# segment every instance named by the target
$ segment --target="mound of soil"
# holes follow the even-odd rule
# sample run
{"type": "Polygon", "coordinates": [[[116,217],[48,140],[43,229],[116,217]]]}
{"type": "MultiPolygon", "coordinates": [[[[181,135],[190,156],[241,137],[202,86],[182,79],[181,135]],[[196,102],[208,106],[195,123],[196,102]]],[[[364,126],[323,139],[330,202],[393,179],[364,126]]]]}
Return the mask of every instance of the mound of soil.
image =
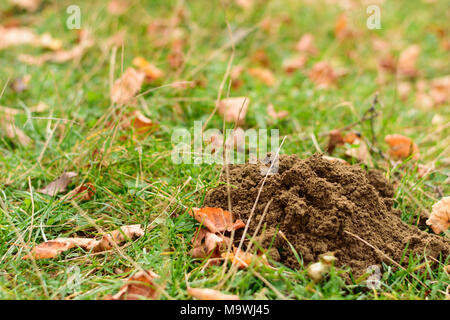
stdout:
{"type": "MultiPolygon", "coordinates": [[[[424,256],[424,253],[436,258],[447,257],[450,253],[450,241],[438,236],[424,232],[403,222],[400,217],[400,211],[393,208],[393,187],[384,177],[382,173],[374,170],[366,171],[358,167],[330,161],[318,154],[303,160],[294,155],[281,155],[279,161],[279,169],[277,173],[267,177],[249,227],[249,235],[253,235],[267,205],[271,201],[257,238],[264,248],[272,248],[268,253],[275,259],[292,268],[300,268],[299,264],[288,244],[277,230],[281,230],[303,259],[305,265],[318,260],[319,255],[334,250],[338,266],[350,266],[354,275],[359,277],[370,265],[393,264],[386,256],[400,263],[407,262],[408,258],[401,260],[406,247],[409,254],[424,256]]],[[[232,211],[235,217],[247,222],[264,177],[261,172],[265,164],[229,165],[229,177],[232,211]]],[[[208,193],[205,199],[205,206],[218,207],[228,210],[228,187],[223,184],[208,193]]],[[[220,180],[227,183],[225,169],[220,180]]],[[[242,229],[236,238],[239,242],[242,229]]]]}

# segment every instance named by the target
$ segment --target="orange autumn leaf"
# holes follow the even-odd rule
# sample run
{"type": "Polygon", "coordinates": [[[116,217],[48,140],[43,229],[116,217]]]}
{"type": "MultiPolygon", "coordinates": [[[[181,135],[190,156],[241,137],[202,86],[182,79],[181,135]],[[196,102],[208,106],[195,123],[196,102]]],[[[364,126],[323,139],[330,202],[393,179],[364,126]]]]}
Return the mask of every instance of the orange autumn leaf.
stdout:
{"type": "Polygon", "coordinates": [[[218,208],[207,207],[203,208],[194,208],[188,213],[192,216],[199,222],[207,228],[210,232],[215,233],[236,230],[245,227],[245,224],[239,219],[234,222],[233,216],[231,212],[218,208]]]}
{"type": "Polygon", "coordinates": [[[290,74],[297,70],[300,70],[304,68],[307,60],[307,56],[305,55],[300,54],[296,56],[285,60],[284,60],[282,65],[283,69],[286,73],[290,74]]]}
{"type": "Polygon", "coordinates": [[[315,64],[311,70],[309,71],[308,75],[311,81],[316,84],[320,88],[327,88],[332,86],[336,84],[338,75],[330,65],[326,61],[322,61],[315,64]]]}
{"type": "Polygon", "coordinates": [[[311,55],[315,55],[319,52],[318,51],[314,44],[314,38],[312,34],[308,33],[307,33],[302,36],[302,38],[297,42],[296,46],[296,50],[300,52],[304,52],[309,54],[311,55]]]}
{"type": "Polygon", "coordinates": [[[47,62],[62,63],[78,59],[81,59],[87,50],[95,44],[94,40],[91,35],[89,31],[85,30],[80,30],[79,35],[79,41],[76,45],[69,49],[60,49],[53,52],[45,53],[41,55],[37,56],[30,55],[26,54],[21,54],[18,56],[18,60],[27,64],[39,66],[47,62]]]}
{"type": "Polygon", "coordinates": [[[336,129],[335,129],[329,132],[329,138],[327,150],[330,154],[333,152],[337,145],[338,146],[342,145],[345,143],[344,138],[340,130],[336,129]]]}
{"type": "Polygon", "coordinates": [[[450,225],[450,197],[444,197],[439,201],[432,206],[432,211],[429,218],[426,222],[426,224],[431,226],[432,230],[437,234],[447,231],[450,225]]]}
{"type": "Polygon", "coordinates": [[[132,114],[134,118],[132,122],[133,122],[133,126],[136,130],[138,134],[144,134],[154,129],[158,124],[154,122],[150,119],[146,117],[139,111],[136,111],[132,114]]]}
{"type": "Polygon", "coordinates": [[[407,48],[400,54],[397,66],[397,71],[400,75],[409,77],[413,77],[417,75],[418,71],[416,65],[421,50],[418,45],[412,45],[407,48]]]}
{"type": "Polygon", "coordinates": [[[163,77],[164,76],[164,72],[146,60],[145,58],[141,57],[135,57],[133,60],[133,64],[139,71],[144,72],[145,75],[147,80],[155,80],[163,77]]]}
{"type": "Polygon", "coordinates": [[[253,254],[249,252],[246,252],[242,250],[238,250],[238,248],[234,248],[234,252],[228,252],[222,253],[222,258],[230,260],[233,265],[237,265],[240,269],[247,268],[254,260],[256,264],[260,264],[262,263],[268,265],[268,263],[265,255],[259,256],[253,254]]]}
{"type": "Polygon", "coordinates": [[[225,294],[219,291],[213,289],[203,288],[193,288],[189,287],[187,290],[188,295],[195,298],[199,300],[239,300],[239,298],[237,295],[233,295],[225,294]]]}
{"type": "Polygon", "coordinates": [[[274,119],[281,119],[286,117],[290,114],[289,113],[288,111],[275,111],[273,104],[268,104],[267,108],[267,112],[270,117],[274,119]]]}
{"type": "Polygon", "coordinates": [[[349,29],[347,15],[343,12],[338,18],[336,21],[334,31],[335,36],[338,40],[342,40],[353,36],[353,32],[349,29]]]}
{"type": "Polygon", "coordinates": [[[59,238],[42,243],[33,248],[29,254],[25,255],[22,259],[42,259],[53,258],[57,256],[61,253],[75,247],[79,247],[89,251],[100,252],[112,249],[114,244],[118,245],[122,243],[127,239],[132,239],[143,236],[144,232],[139,225],[129,225],[127,226],[123,226],[119,229],[105,235],[99,240],[92,238],[59,238]]]}
{"type": "Polygon", "coordinates": [[[109,13],[115,15],[121,15],[128,11],[130,4],[129,0],[110,0],[107,8],[109,13]]]}
{"type": "Polygon", "coordinates": [[[223,116],[226,122],[235,122],[239,125],[244,123],[249,103],[249,97],[235,97],[223,99],[218,102],[217,107],[218,113],[223,116]]]}
{"type": "Polygon", "coordinates": [[[122,77],[116,80],[111,90],[111,98],[112,102],[121,105],[134,102],[135,96],[141,89],[145,77],[145,73],[144,73],[133,68],[128,68],[122,76],[122,77]]]}
{"type": "Polygon", "coordinates": [[[128,278],[126,283],[122,286],[118,293],[113,296],[108,296],[102,299],[105,300],[133,300],[150,299],[155,300],[158,296],[158,291],[153,280],[160,277],[154,272],[150,270],[146,271],[140,271],[128,278]]]}
{"type": "Polygon", "coordinates": [[[273,86],[275,84],[276,80],[276,79],[273,73],[269,69],[263,68],[250,68],[247,70],[250,75],[258,79],[265,84],[269,86],[273,86]]]}
{"type": "Polygon", "coordinates": [[[412,155],[412,159],[418,160],[419,156],[419,149],[417,145],[408,137],[397,134],[392,134],[394,135],[389,135],[385,137],[385,142],[390,146],[389,152],[390,156],[394,159],[403,159],[407,158],[412,155]]]}

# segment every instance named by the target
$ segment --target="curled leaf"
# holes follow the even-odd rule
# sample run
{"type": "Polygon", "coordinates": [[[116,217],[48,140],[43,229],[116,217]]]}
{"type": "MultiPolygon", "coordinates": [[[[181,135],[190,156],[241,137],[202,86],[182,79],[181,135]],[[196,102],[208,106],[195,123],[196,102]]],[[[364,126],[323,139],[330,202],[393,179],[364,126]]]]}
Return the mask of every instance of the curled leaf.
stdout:
{"type": "Polygon", "coordinates": [[[197,229],[192,240],[193,248],[190,252],[191,256],[195,258],[204,258],[208,257],[213,258],[217,258],[221,256],[220,252],[225,250],[229,244],[230,238],[223,236],[214,234],[205,229],[197,229]]]}
{"type": "Polygon", "coordinates": [[[239,125],[244,123],[249,103],[249,97],[235,97],[223,99],[219,101],[217,106],[219,114],[223,116],[226,122],[235,122],[239,125]]]}
{"type": "Polygon", "coordinates": [[[426,224],[431,226],[432,230],[437,234],[447,231],[450,225],[450,197],[444,197],[439,201],[432,206],[432,211],[429,218],[426,222],[426,224]]]}
{"type": "Polygon", "coordinates": [[[315,64],[311,70],[309,71],[308,75],[311,81],[316,84],[320,88],[327,88],[332,86],[336,84],[338,75],[330,65],[326,61],[322,61],[315,64]]]}
{"type": "Polygon", "coordinates": [[[96,189],[92,183],[87,182],[80,185],[68,193],[64,196],[64,200],[87,201],[92,199],[96,192],[96,189]]]}
{"type": "Polygon", "coordinates": [[[210,232],[215,233],[236,230],[244,227],[246,225],[239,219],[234,222],[233,216],[231,212],[218,208],[206,207],[204,208],[194,208],[188,213],[192,216],[199,222],[205,226],[210,232]]]}
{"type": "Polygon", "coordinates": [[[152,64],[142,57],[135,57],[133,60],[133,64],[137,69],[145,74],[147,80],[149,80],[149,81],[158,79],[164,76],[164,72],[152,64]]]}
{"type": "Polygon", "coordinates": [[[264,264],[268,265],[268,263],[265,255],[260,255],[262,256],[255,255],[249,252],[246,252],[242,250],[238,250],[238,248],[234,248],[234,252],[230,252],[222,253],[222,258],[230,260],[233,265],[237,265],[240,269],[246,268],[253,262],[255,262],[255,264],[264,264]]]}
{"type": "Polygon", "coordinates": [[[145,77],[145,73],[139,71],[133,68],[128,68],[122,76],[122,77],[116,80],[111,90],[111,98],[112,102],[121,105],[134,102],[135,96],[141,89],[145,77]]]}
{"type": "Polygon", "coordinates": [[[268,86],[272,86],[276,83],[276,79],[273,73],[269,69],[263,68],[250,68],[247,70],[250,75],[258,79],[262,82],[268,86]]]}
{"type": "Polygon", "coordinates": [[[56,179],[43,188],[38,190],[38,192],[48,195],[53,197],[59,193],[64,192],[66,191],[67,187],[72,181],[72,179],[78,175],[77,173],[73,172],[64,172],[61,176],[56,179]]]}

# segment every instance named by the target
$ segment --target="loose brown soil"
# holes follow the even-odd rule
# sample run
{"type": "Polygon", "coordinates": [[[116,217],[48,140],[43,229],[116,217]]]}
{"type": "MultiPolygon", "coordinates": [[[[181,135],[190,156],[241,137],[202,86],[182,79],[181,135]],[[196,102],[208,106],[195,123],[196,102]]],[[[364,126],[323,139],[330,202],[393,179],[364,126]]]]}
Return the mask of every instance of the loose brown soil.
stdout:
{"type": "MultiPolygon", "coordinates": [[[[278,173],[268,176],[251,220],[248,234],[253,235],[268,203],[272,199],[257,238],[264,248],[272,248],[268,253],[275,259],[292,268],[299,268],[300,265],[288,244],[277,231],[281,230],[303,259],[305,265],[317,261],[319,255],[333,250],[340,266],[350,266],[354,275],[359,277],[370,265],[393,264],[386,256],[400,263],[407,262],[409,254],[424,256],[424,253],[435,258],[446,258],[450,253],[450,241],[439,236],[427,233],[405,223],[400,219],[400,211],[393,208],[393,187],[384,177],[382,173],[374,170],[366,171],[357,166],[351,166],[327,160],[318,155],[304,160],[292,155],[280,155],[278,173]],[[408,253],[402,262],[402,257],[406,246],[408,253]],[[381,250],[382,253],[370,247],[367,243],[381,250]],[[354,235],[364,240],[357,239],[354,235]]],[[[229,187],[223,184],[207,193],[204,206],[218,207],[228,210],[228,188],[230,192],[233,215],[246,223],[251,212],[264,177],[261,173],[262,164],[229,165],[229,187]]],[[[220,180],[227,182],[225,169],[220,180]]],[[[241,229],[237,236],[238,240],[242,234],[241,229]]]]}

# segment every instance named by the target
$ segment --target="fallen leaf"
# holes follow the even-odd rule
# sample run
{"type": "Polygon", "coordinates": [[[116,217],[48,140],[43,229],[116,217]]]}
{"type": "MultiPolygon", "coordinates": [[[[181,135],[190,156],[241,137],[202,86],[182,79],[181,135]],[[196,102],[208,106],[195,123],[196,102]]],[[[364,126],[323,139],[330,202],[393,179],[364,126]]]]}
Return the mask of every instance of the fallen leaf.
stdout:
{"type": "Polygon", "coordinates": [[[329,132],[329,138],[327,150],[329,154],[333,154],[332,153],[336,147],[337,146],[343,145],[345,143],[344,138],[340,130],[336,129],[335,129],[329,132]]]}
{"type": "Polygon", "coordinates": [[[128,68],[122,76],[122,77],[116,80],[111,90],[111,98],[112,102],[119,105],[123,105],[129,103],[134,103],[135,95],[140,91],[145,77],[145,73],[139,71],[133,68],[128,68]]]}
{"type": "Polygon", "coordinates": [[[235,97],[223,99],[218,102],[217,108],[219,114],[224,117],[226,122],[234,122],[240,125],[244,123],[249,103],[249,97],[235,97]]]}
{"type": "Polygon", "coordinates": [[[307,33],[302,36],[302,38],[297,42],[296,47],[295,47],[297,51],[307,53],[311,55],[315,55],[319,52],[318,51],[314,44],[314,38],[312,34],[308,33],[307,33]]]}
{"type": "Polygon", "coordinates": [[[399,75],[410,77],[415,77],[418,73],[416,66],[417,60],[421,51],[419,45],[412,45],[407,48],[400,54],[397,66],[397,71],[399,75]]]}
{"type": "Polygon", "coordinates": [[[42,259],[53,258],[57,256],[61,253],[75,247],[79,247],[89,251],[98,252],[106,251],[113,248],[114,243],[118,245],[125,241],[128,238],[132,239],[143,236],[144,232],[139,225],[131,225],[127,226],[124,226],[119,229],[114,231],[110,234],[106,234],[99,240],[88,238],[59,238],[42,243],[33,248],[29,254],[25,255],[22,259],[42,259]]]}
{"type": "Polygon", "coordinates": [[[397,134],[387,135],[385,138],[385,142],[390,146],[389,152],[390,156],[394,159],[398,160],[399,159],[404,159],[410,157],[412,154],[412,159],[417,160],[419,159],[419,149],[417,145],[408,137],[397,134]]]}
{"type": "MultiPolygon", "coordinates": [[[[3,119],[0,118],[0,133],[2,133],[8,138],[12,140],[13,140],[17,139],[21,145],[25,147],[29,145],[30,144],[32,140],[20,129],[14,124],[13,119],[10,115],[11,114],[6,114],[6,117],[3,119]]],[[[1,109],[6,110],[10,110],[13,114],[14,112],[12,108],[4,109],[7,107],[1,109]]]]}
{"type": "Polygon", "coordinates": [[[270,65],[270,61],[266,53],[263,49],[258,49],[252,54],[251,58],[250,58],[252,62],[259,64],[265,67],[267,67],[270,65]]]}
{"type": "Polygon", "coordinates": [[[446,76],[441,78],[433,79],[431,82],[430,95],[433,100],[434,104],[434,105],[438,105],[445,104],[450,102],[450,76],[446,76]]]}
{"type": "Polygon", "coordinates": [[[192,240],[193,246],[192,250],[190,251],[190,255],[195,258],[205,258],[209,257],[212,258],[216,258],[221,257],[221,252],[225,251],[231,240],[227,237],[223,236],[212,233],[206,229],[201,228],[203,229],[199,229],[195,232],[192,240]]]}
{"type": "Polygon", "coordinates": [[[146,60],[145,58],[141,57],[135,57],[133,60],[133,64],[137,69],[145,74],[147,80],[150,81],[158,79],[164,76],[164,72],[146,60]]]}
{"type": "Polygon", "coordinates": [[[211,289],[203,288],[193,288],[189,287],[187,290],[188,295],[195,298],[199,300],[239,300],[239,298],[237,295],[233,295],[225,294],[219,291],[211,289]]]}
{"type": "Polygon", "coordinates": [[[273,73],[269,69],[263,68],[250,68],[247,70],[250,75],[258,79],[268,86],[272,86],[276,83],[276,79],[273,73]]]}
{"type": "Polygon", "coordinates": [[[320,88],[327,88],[332,86],[336,84],[337,80],[337,75],[333,68],[325,61],[322,61],[315,64],[311,70],[309,71],[308,75],[311,81],[316,84],[320,88]]]}
{"type": "Polygon", "coordinates": [[[15,6],[28,11],[32,12],[36,11],[39,7],[42,1],[43,0],[9,0],[10,3],[15,6]]]}
{"type": "Polygon", "coordinates": [[[115,15],[121,15],[128,11],[130,4],[128,0],[110,0],[107,8],[109,13],[115,15]]]}
{"type": "Polygon", "coordinates": [[[230,260],[233,265],[237,265],[240,269],[247,268],[253,261],[256,265],[260,264],[264,264],[268,265],[268,263],[265,255],[260,255],[262,256],[255,255],[249,252],[246,252],[242,250],[238,250],[238,248],[234,248],[234,252],[228,252],[222,253],[222,258],[229,260],[230,260]]]}
{"type": "Polygon", "coordinates": [[[72,182],[72,178],[76,177],[78,174],[74,172],[64,172],[61,176],[56,179],[43,188],[38,190],[38,192],[48,195],[53,197],[59,193],[67,191],[66,190],[68,185],[72,182]]]}
{"type": "Polygon", "coordinates": [[[447,231],[450,225],[450,197],[444,197],[439,201],[432,206],[432,211],[429,218],[426,222],[427,225],[431,226],[432,230],[437,234],[447,231]]]}
{"type": "Polygon", "coordinates": [[[245,224],[239,219],[234,222],[233,216],[231,212],[218,208],[207,207],[203,208],[194,208],[188,213],[192,216],[199,222],[207,228],[210,232],[215,233],[236,230],[245,227],[245,224]]]}
{"type": "Polygon", "coordinates": [[[78,44],[67,50],[58,50],[54,52],[46,53],[42,55],[38,56],[34,56],[26,54],[20,54],[18,57],[19,61],[23,62],[27,64],[39,66],[47,62],[64,63],[72,60],[81,59],[84,54],[86,50],[94,45],[94,41],[89,31],[85,30],[80,30],[79,35],[79,40],[78,44]]]}
{"type": "Polygon", "coordinates": [[[289,113],[288,111],[275,111],[273,104],[269,103],[267,107],[267,112],[270,117],[274,119],[281,119],[286,117],[290,114],[289,113]]]}
{"type": "Polygon", "coordinates": [[[74,200],[77,201],[88,201],[92,199],[96,192],[96,188],[90,183],[88,182],[80,185],[65,195],[63,198],[64,201],[74,200]]]}
{"type": "Polygon", "coordinates": [[[156,128],[157,124],[157,123],[146,117],[139,111],[135,111],[132,113],[133,121],[132,119],[133,125],[133,126],[138,134],[144,134],[156,128]]]}
{"type": "Polygon", "coordinates": [[[305,55],[300,54],[296,56],[285,60],[284,59],[282,66],[284,71],[289,74],[294,72],[294,71],[303,69],[305,66],[307,60],[307,56],[305,55]]]}
{"type": "Polygon", "coordinates": [[[160,277],[154,272],[150,270],[145,271],[140,271],[128,278],[126,283],[122,286],[118,293],[113,296],[103,299],[106,300],[131,300],[150,299],[155,300],[158,296],[158,291],[153,281],[155,279],[160,277]]]}
{"type": "Polygon", "coordinates": [[[334,31],[335,37],[339,40],[343,40],[347,38],[351,38],[353,36],[353,32],[349,29],[347,15],[343,12],[338,18],[336,21],[334,31]]]}

